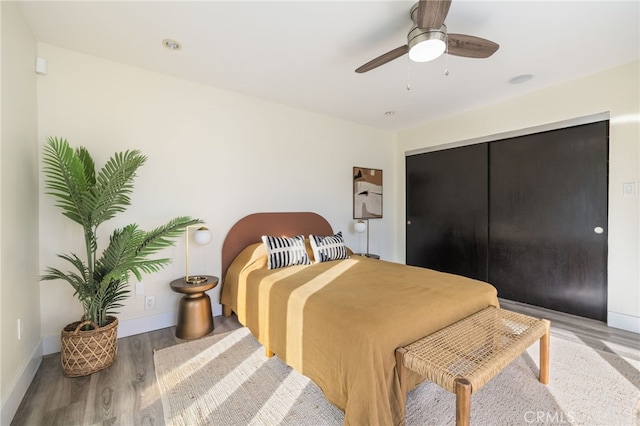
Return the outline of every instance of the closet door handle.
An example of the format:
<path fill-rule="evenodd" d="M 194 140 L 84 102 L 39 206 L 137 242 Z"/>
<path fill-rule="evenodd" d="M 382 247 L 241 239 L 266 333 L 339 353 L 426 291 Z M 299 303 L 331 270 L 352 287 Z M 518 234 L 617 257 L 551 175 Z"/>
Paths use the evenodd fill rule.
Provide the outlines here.
<path fill-rule="evenodd" d="M 594 228 L 594 232 L 597 234 L 601 234 L 605 231 L 604 230 L 602 227 L 598 226 Z"/>

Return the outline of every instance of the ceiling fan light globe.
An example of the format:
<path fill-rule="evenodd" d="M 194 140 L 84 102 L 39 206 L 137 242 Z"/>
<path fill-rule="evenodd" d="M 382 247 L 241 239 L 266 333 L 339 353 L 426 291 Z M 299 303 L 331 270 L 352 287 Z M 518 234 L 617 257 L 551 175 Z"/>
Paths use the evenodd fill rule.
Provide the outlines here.
<path fill-rule="evenodd" d="M 421 29 L 414 26 L 409 33 L 408 37 L 409 57 L 413 62 L 427 62 L 435 59 L 442 55 L 446 49 L 446 26 L 443 25 L 440 29 Z"/>
<path fill-rule="evenodd" d="M 440 40 L 426 40 L 415 45 L 409 52 L 409 56 L 412 61 L 417 62 L 427 62 L 436 59 L 444 53 L 446 46 L 444 42 Z"/>

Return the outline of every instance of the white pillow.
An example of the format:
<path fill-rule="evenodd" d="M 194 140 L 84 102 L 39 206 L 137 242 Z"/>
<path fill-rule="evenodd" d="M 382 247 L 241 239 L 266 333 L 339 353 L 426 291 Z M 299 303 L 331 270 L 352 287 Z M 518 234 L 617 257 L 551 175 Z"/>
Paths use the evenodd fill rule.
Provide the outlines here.
<path fill-rule="evenodd" d="M 268 269 L 273 269 L 296 265 L 305 265 L 312 264 L 306 251 L 304 235 L 298 235 L 290 238 L 284 237 L 262 236 L 262 240 L 266 248 L 268 256 Z"/>
<path fill-rule="evenodd" d="M 318 236 L 311 234 L 309 237 L 310 242 L 314 255 L 314 262 L 317 263 L 335 260 L 348 259 L 349 257 L 341 231 L 331 236 Z"/>

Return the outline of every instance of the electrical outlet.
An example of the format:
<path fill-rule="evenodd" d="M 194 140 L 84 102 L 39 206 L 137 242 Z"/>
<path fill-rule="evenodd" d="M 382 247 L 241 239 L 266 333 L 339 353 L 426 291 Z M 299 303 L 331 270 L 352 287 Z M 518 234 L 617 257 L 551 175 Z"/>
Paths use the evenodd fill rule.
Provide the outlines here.
<path fill-rule="evenodd" d="M 147 310 L 151 310 L 155 309 L 155 296 L 145 296 L 145 302 L 144 309 Z"/>
<path fill-rule="evenodd" d="M 635 183 L 633 182 L 626 182 L 628 183 L 623 183 L 623 195 L 626 197 L 633 197 L 635 194 Z"/>

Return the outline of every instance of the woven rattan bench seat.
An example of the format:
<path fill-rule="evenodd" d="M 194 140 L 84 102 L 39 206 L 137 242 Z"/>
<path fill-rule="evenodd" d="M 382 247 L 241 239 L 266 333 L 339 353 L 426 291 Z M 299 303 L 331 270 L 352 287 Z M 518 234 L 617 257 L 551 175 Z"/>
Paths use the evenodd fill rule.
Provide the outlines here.
<path fill-rule="evenodd" d="M 548 383 L 548 348 L 549 326 L 548 321 L 493 307 L 489 307 L 404 347 L 397 349 L 397 366 L 401 383 L 404 379 L 402 366 L 423 376 L 447 390 L 457 394 L 457 403 L 469 406 L 463 409 L 462 419 L 458 418 L 458 424 L 469 424 L 470 394 L 478 390 L 521 354 L 537 340 L 542 339 L 541 351 L 540 382 Z"/>

